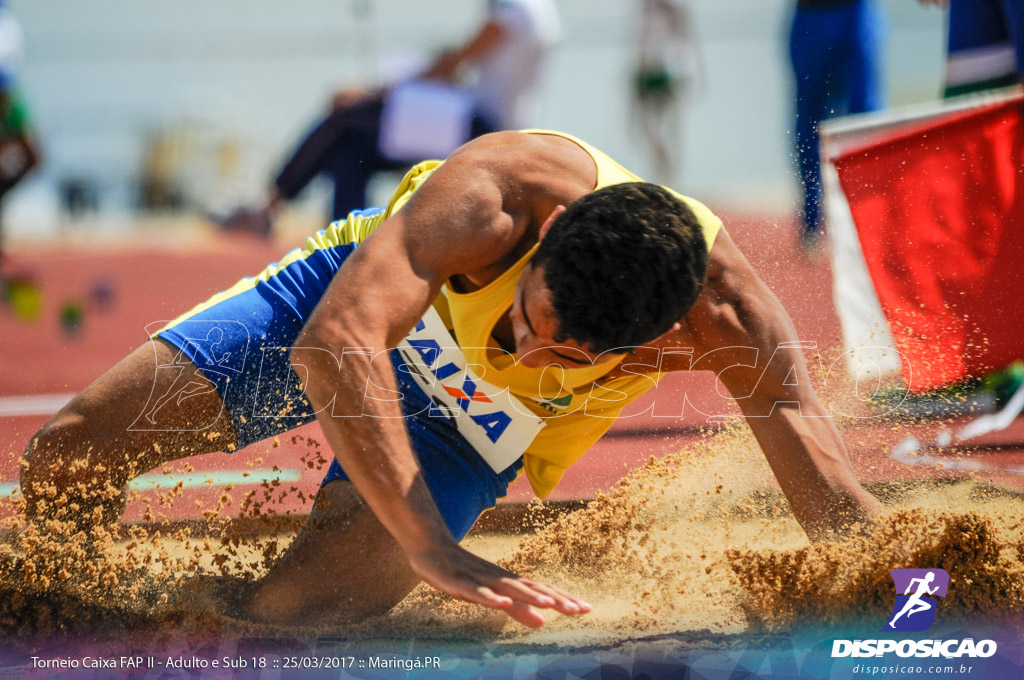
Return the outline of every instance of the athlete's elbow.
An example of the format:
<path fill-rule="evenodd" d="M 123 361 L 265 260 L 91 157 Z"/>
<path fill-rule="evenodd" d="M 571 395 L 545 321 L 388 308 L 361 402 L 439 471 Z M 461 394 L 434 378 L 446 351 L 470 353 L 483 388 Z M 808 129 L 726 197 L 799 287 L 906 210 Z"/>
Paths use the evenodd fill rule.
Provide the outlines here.
<path fill-rule="evenodd" d="M 340 386 L 342 361 L 346 352 L 336 350 L 332 337 L 316 333 L 308 333 L 304 331 L 297 339 L 289 351 L 289 362 L 300 383 L 303 392 L 311 404 L 318 409 L 326 406 L 334 400 Z"/>
<path fill-rule="evenodd" d="M 305 356 L 310 351 L 332 355 L 340 360 L 341 356 L 346 353 L 347 348 L 358 346 L 362 341 L 351 332 L 351 325 L 339 319 L 331 318 L 319 320 L 315 317 L 303 327 L 290 351 L 290 355 L 293 365 L 297 356 Z"/>
<path fill-rule="evenodd" d="M 303 328 L 296 338 L 290 350 L 290 357 L 293 362 L 297 355 L 307 349 L 322 350 L 329 350 L 333 343 L 330 340 L 330 332 L 319 324 L 312 322 L 308 322 Z"/>
<path fill-rule="evenodd" d="M 307 325 L 299 335 L 288 351 L 290 364 L 303 382 L 308 383 L 314 376 L 337 372 L 343 350 L 338 352 L 337 345 L 341 341 L 334 332 L 319 325 L 311 326 Z"/>
<path fill-rule="evenodd" d="M 307 395 L 318 391 L 318 386 L 329 391 L 336 388 L 337 379 L 343 369 L 350 373 L 355 371 L 366 372 L 372 359 L 382 348 L 374 348 L 374 343 L 347 331 L 344 325 L 327 322 L 307 325 L 302 331 L 289 351 L 289 362 L 304 385 Z"/>

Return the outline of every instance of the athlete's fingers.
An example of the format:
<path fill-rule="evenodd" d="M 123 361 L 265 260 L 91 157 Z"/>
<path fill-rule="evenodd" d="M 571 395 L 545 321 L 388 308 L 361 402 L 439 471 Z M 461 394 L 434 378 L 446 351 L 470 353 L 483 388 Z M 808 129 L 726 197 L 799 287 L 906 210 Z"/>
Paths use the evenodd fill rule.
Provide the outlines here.
<path fill-rule="evenodd" d="M 552 608 L 561 613 L 569 615 L 584 613 L 590 610 L 590 606 L 583 603 L 584 608 L 567 599 L 532 588 L 518 578 L 502 578 L 493 584 L 493 588 L 484 585 L 480 585 L 455 594 L 465 600 L 505 612 L 511 618 L 528 627 L 537 628 L 545 625 L 545 617 L 533 607 Z M 543 587 L 547 584 L 535 584 Z"/>
<path fill-rule="evenodd" d="M 576 615 L 586 613 L 592 610 L 592 606 L 581 599 L 547 583 L 512 576 L 502 580 L 502 588 L 495 588 L 496 592 L 510 596 L 519 601 L 524 601 L 537 607 L 552 608 L 565 615 Z"/>
<path fill-rule="evenodd" d="M 512 606 L 505 610 L 507 615 L 523 625 L 532 628 L 539 628 L 545 624 L 545 619 L 542 614 L 527 604 L 516 602 Z"/>
<path fill-rule="evenodd" d="M 581 606 L 569 598 L 561 595 L 554 591 L 544 583 L 539 582 L 521 581 L 517 583 L 523 587 L 529 588 L 531 592 L 550 602 L 547 608 L 552 608 L 564 614 L 573 615 L 581 613 Z"/>
<path fill-rule="evenodd" d="M 550 596 L 555 602 L 554 608 L 561 613 L 569 615 L 587 613 L 592 610 L 592 606 L 580 598 L 567 592 L 553 585 L 547 583 L 528 580 L 524 580 L 530 587 L 539 592 Z"/>
<path fill-rule="evenodd" d="M 502 611 L 512 619 L 525 626 L 532 628 L 540 628 L 545 624 L 546 620 L 539 612 L 528 604 L 520 601 L 516 601 L 509 597 L 497 595 L 489 588 L 482 586 L 475 589 L 478 597 L 475 601 L 480 604 Z M 473 601 L 473 598 L 465 598 Z"/>
<path fill-rule="evenodd" d="M 551 608 L 561 613 L 569 615 L 584 613 L 590 610 L 590 606 L 581 600 L 555 587 L 541 582 L 524 579 L 509 571 L 471 554 L 456 546 L 455 551 L 444 555 L 428 553 L 421 559 L 412 560 L 414 568 L 424 580 L 441 590 L 461 599 L 506 612 L 512 618 L 526 626 L 535 627 L 544 625 L 544 617 L 532 608 Z"/>
<path fill-rule="evenodd" d="M 513 606 L 515 602 L 513 598 L 495 593 L 491 588 L 484 586 L 476 586 L 475 588 L 471 588 L 468 595 L 458 595 L 463 599 L 496 609 L 506 610 Z"/>
<path fill-rule="evenodd" d="M 531 586 L 536 585 L 513 577 L 502 579 L 491 587 L 481 586 L 475 589 L 478 603 L 505 611 L 518 620 L 520 616 L 525 616 L 531 621 L 541 621 L 536 625 L 543 625 L 544 618 L 535 612 L 531 614 L 521 614 L 522 607 L 534 606 L 544 608 L 553 608 L 564 614 L 575 614 L 582 613 L 580 607 L 572 602 Z M 513 611 L 517 612 L 518 616 L 513 616 Z"/>
<path fill-rule="evenodd" d="M 548 594 L 532 587 L 529 583 L 513 575 L 502 578 L 489 586 L 498 594 L 507 596 L 524 603 L 543 608 L 551 608 L 557 605 L 556 599 Z"/>

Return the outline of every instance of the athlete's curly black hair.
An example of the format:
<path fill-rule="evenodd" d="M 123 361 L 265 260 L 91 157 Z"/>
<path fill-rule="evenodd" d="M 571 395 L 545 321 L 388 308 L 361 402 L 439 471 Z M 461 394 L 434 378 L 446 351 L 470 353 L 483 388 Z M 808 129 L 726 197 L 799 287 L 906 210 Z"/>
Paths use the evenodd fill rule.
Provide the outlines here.
<path fill-rule="evenodd" d="M 545 282 L 552 294 L 552 302 L 559 325 L 558 341 L 573 340 L 599 352 L 642 345 L 665 333 L 691 309 L 703 287 L 706 276 L 708 256 L 706 244 L 698 219 L 686 204 L 658 185 L 637 182 L 614 185 L 594 192 L 575 201 L 560 215 L 542 240 L 531 264 L 544 267 Z"/>

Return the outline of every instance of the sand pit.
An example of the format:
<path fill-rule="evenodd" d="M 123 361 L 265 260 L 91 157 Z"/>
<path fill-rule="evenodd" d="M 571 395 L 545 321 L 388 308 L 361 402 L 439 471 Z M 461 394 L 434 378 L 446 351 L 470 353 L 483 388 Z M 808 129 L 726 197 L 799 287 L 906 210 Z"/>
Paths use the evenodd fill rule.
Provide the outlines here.
<path fill-rule="evenodd" d="M 98 524 L 89 535 L 71 535 L 55 543 L 12 523 L 0 556 L 0 633 L 10 646 L 88 638 L 92 645 L 144 647 L 167 637 L 285 639 L 308 645 L 326 638 L 368 648 L 404 648 L 416 639 L 458 655 L 512 656 L 584 649 L 610 653 L 637 642 L 677 649 L 810 627 L 818 629 L 862 624 L 877 629 L 892 607 L 893 585 L 887 571 L 899 567 L 942 567 L 953 579 L 941 612 L 946 626 L 978 619 L 1016 622 L 1024 612 L 1024 500 L 976 481 L 914 483 L 878 488 L 890 514 L 876 529 L 845 543 L 810 545 L 790 513 L 749 430 L 739 428 L 710 435 L 697 446 L 648 464 L 586 507 L 519 535 L 485 535 L 468 538 L 468 548 L 522 574 L 546 579 L 582 596 L 596 607 L 588 617 L 551 617 L 544 629 L 529 631 L 499 614 L 450 599 L 422 585 L 386 616 L 356 625 L 295 629 L 256 626 L 212 613 L 219 588 L 240 586 L 260 575 L 289 542 L 295 522 L 279 518 L 276 531 L 253 531 L 257 524 L 211 518 L 209 532 L 181 526 L 135 526 L 117 540 Z"/>

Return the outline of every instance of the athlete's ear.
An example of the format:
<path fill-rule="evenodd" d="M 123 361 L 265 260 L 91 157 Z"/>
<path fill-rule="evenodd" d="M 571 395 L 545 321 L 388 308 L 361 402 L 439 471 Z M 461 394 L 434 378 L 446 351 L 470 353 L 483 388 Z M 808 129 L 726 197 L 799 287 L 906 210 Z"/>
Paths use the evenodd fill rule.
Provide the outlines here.
<path fill-rule="evenodd" d="M 542 240 L 545 236 L 554 222 L 560 215 L 566 211 L 566 207 L 563 205 L 557 205 L 549 216 L 542 225 L 539 232 L 538 240 Z"/>

